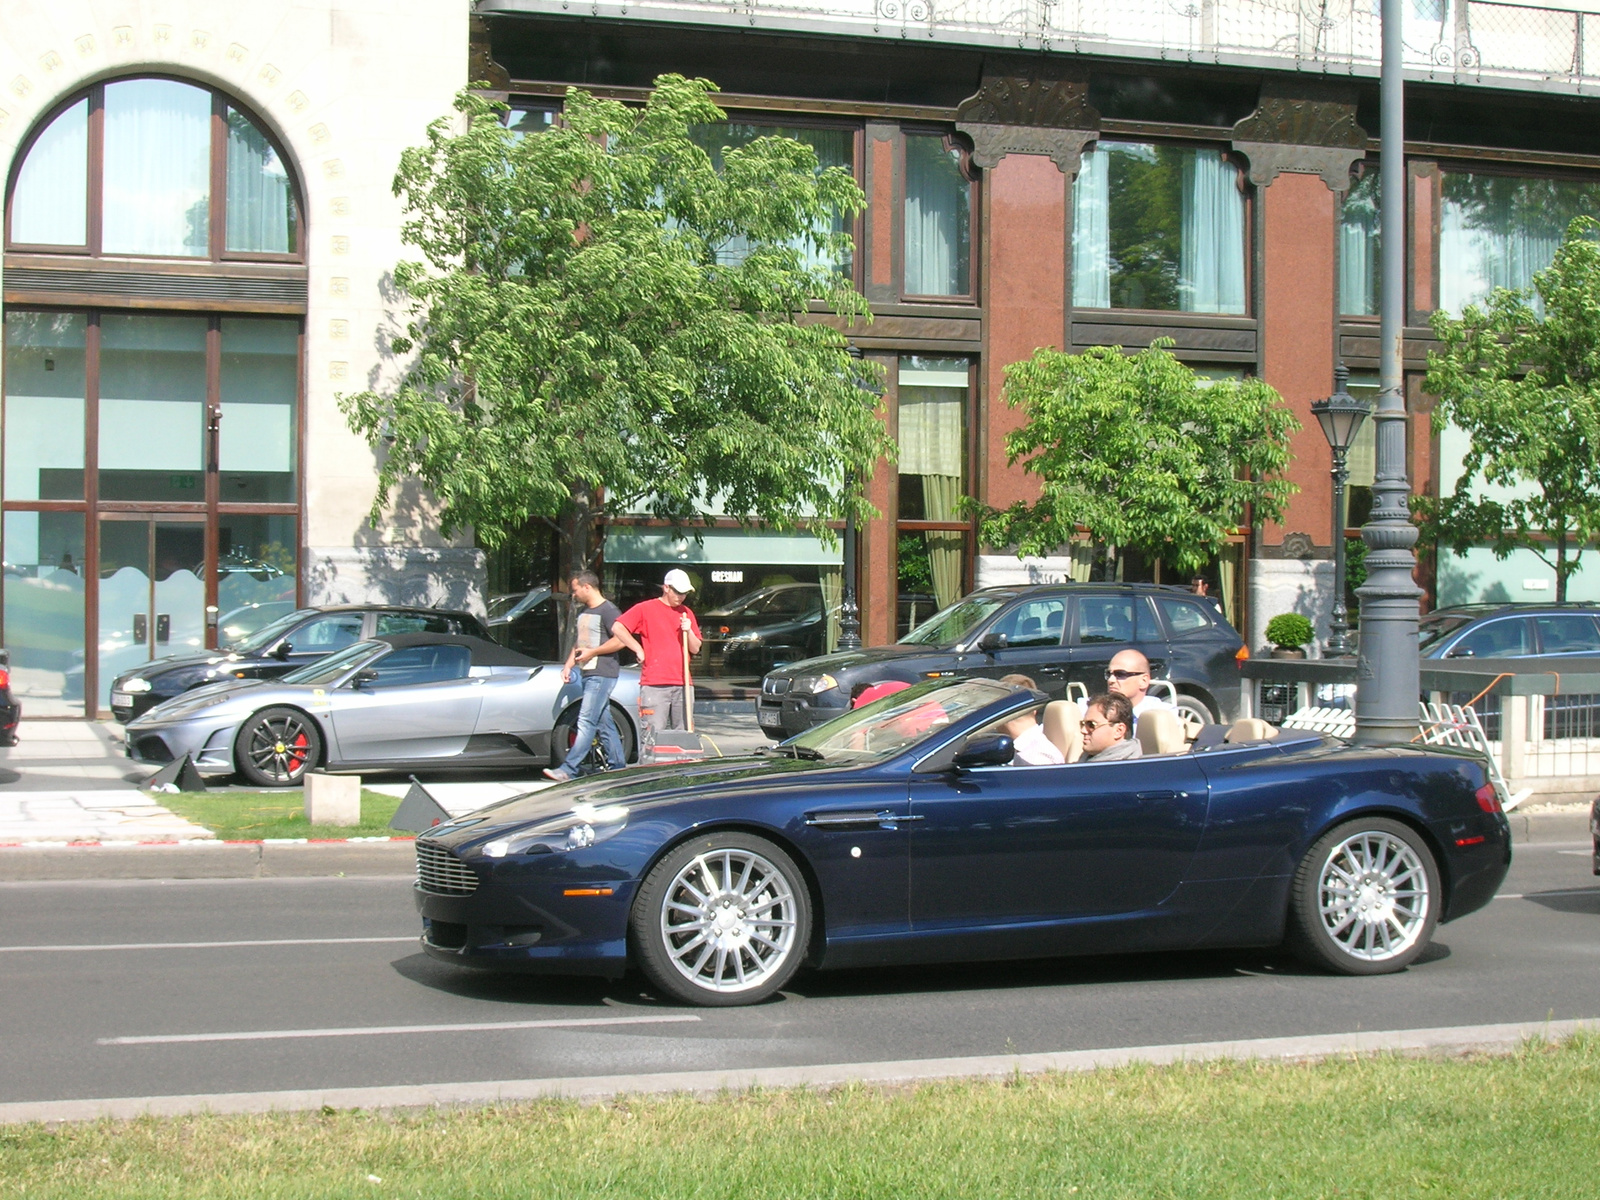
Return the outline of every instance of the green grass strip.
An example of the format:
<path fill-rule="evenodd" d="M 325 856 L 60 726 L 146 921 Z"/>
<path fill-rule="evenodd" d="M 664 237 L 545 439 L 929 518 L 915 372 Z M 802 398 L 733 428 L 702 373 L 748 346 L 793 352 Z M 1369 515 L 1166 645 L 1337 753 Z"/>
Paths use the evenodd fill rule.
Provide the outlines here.
<path fill-rule="evenodd" d="M 363 836 L 403 835 L 387 826 L 401 802 L 399 798 L 361 789 L 361 823 L 356 826 L 311 825 L 304 816 L 304 792 L 299 788 L 279 791 L 216 791 L 161 794 L 154 797 L 156 801 L 191 822 L 211 830 L 221 840 L 255 840 L 271 838 L 343 838 Z"/>
<path fill-rule="evenodd" d="M 926 1085 L 910 1089 L 848 1088 L 744 1093 L 706 1102 L 680 1097 L 631 1099 L 591 1106 L 555 1101 L 475 1109 L 159 1119 L 0 1130 L 0 1188 L 9 1196 L 41 1198 L 437 1197 L 442 1198 L 640 1198 L 770 1200 L 897 1197 L 1016 1200 L 1031 1198 L 1361 1198 L 1365 1200 L 1579 1197 L 1600 1193 L 1600 1037 L 1579 1036 L 1560 1046 L 1530 1045 L 1509 1056 L 1429 1059 L 1377 1055 L 1315 1064 L 1221 1063 Z"/>

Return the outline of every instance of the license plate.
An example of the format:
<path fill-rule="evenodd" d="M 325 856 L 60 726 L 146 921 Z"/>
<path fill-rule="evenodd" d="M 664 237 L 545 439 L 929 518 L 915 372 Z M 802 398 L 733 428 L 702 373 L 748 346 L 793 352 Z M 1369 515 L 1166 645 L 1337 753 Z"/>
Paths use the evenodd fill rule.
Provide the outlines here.
<path fill-rule="evenodd" d="M 781 714 L 777 713 L 760 713 L 758 717 L 759 724 L 763 727 L 782 728 L 782 723 Z"/>
<path fill-rule="evenodd" d="M 111 702 L 113 706 L 131 706 L 132 702 L 132 697 L 130 693 L 116 692 L 112 692 L 111 697 Z"/>

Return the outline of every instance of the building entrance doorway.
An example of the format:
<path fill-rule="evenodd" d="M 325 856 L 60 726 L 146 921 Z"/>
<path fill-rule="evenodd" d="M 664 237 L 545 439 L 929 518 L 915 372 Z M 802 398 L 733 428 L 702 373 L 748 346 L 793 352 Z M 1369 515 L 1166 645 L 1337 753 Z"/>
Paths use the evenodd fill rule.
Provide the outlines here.
<path fill-rule="evenodd" d="M 98 522 L 98 706 L 108 708 L 111 683 L 118 674 L 156 658 L 200 651 L 206 644 L 205 598 L 206 520 L 204 514 L 104 513 Z"/>

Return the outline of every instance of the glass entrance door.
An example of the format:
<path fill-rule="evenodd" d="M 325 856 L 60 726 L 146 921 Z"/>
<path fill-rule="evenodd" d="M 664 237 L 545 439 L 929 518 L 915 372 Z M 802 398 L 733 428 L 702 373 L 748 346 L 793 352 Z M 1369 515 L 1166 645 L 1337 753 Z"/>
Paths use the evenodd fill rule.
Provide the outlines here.
<path fill-rule="evenodd" d="M 205 646 L 205 519 L 203 515 L 103 514 L 99 522 L 99 584 L 98 707 L 108 708 L 112 681 L 121 673 L 156 658 L 199 652 Z"/>

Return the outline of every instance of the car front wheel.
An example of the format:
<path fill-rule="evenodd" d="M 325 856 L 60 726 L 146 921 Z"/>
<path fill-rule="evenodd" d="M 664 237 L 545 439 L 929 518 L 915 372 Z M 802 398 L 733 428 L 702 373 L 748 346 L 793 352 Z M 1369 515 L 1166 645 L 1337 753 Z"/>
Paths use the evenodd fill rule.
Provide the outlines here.
<path fill-rule="evenodd" d="M 1345 974 L 1370 975 L 1399 971 L 1414 961 L 1430 941 L 1438 919 L 1440 884 L 1434 857 L 1416 831 L 1398 821 L 1371 816 L 1342 824 L 1323 836 L 1303 858 L 1292 883 L 1289 946 L 1307 963 Z"/>
<path fill-rule="evenodd" d="M 322 744 L 319 730 L 311 718 L 297 710 L 285 706 L 261 710 L 244 723 L 235 739 L 235 765 L 240 774 L 251 783 L 263 787 L 287 787 L 299 784 L 307 773 L 321 760 Z"/>
<path fill-rule="evenodd" d="M 810 938 L 810 897 L 800 870 L 782 849 L 765 839 L 738 831 L 696 838 L 674 849 L 649 873 L 634 903 L 629 926 L 639 965 L 655 987 L 679 1000 L 705 1006 L 729 1006 L 755 1003 L 777 993 L 799 966 Z"/>

